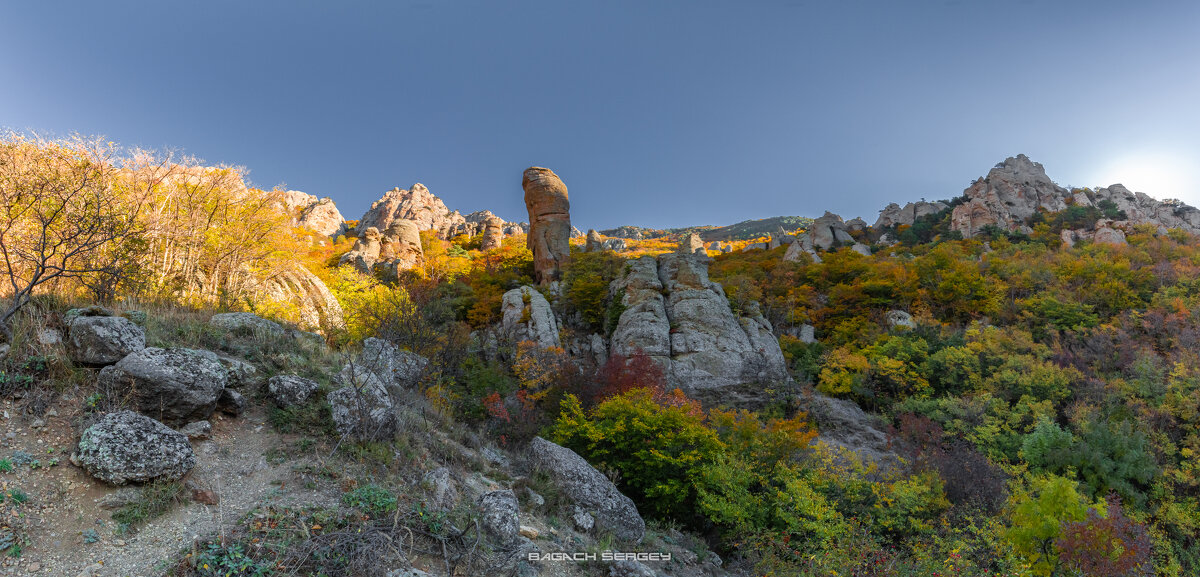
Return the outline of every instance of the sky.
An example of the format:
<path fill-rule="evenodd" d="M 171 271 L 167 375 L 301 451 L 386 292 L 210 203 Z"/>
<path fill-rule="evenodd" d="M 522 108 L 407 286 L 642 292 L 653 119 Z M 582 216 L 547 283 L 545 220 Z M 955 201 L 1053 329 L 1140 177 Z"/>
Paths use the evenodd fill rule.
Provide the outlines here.
<path fill-rule="evenodd" d="M 818 216 L 827 210 L 872 221 L 887 202 L 951 198 L 1005 157 L 1026 153 L 1062 185 L 1093 186 L 1118 182 L 1156 197 L 1200 202 L 1200 2 L 835 0 L 714 2 L 702 0 L 384 1 L 31 2 L 0 0 L 0 127 L 54 136 L 99 135 L 126 146 L 179 150 L 207 161 L 247 167 L 252 184 L 265 188 L 280 185 L 334 199 L 347 219 L 357 219 L 385 190 L 420 182 L 461 213 L 489 209 L 508 220 L 526 220 L 520 176 L 528 165 L 551 167 L 569 187 L 573 224 L 586 231 L 628 224 L 655 227 L 721 224 L 780 215 Z"/>

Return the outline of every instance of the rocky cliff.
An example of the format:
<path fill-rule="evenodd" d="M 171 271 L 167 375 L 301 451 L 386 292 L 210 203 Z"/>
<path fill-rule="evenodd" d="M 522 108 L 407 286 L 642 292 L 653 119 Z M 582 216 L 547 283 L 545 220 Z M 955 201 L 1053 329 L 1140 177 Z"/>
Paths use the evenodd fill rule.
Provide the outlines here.
<path fill-rule="evenodd" d="M 689 390 L 714 388 L 750 382 L 767 383 L 786 379 L 784 358 L 770 324 L 756 311 L 745 311 L 739 316 L 732 310 L 721 285 L 709 280 L 706 260 L 699 255 L 674 253 L 655 257 L 644 257 L 630 261 L 625 274 L 611 286 L 615 298 L 620 298 L 624 310 L 611 337 L 610 354 L 630 355 L 640 351 L 663 365 L 670 384 Z"/>
<path fill-rule="evenodd" d="M 280 201 L 284 212 L 291 217 L 293 226 L 309 229 L 316 233 L 332 237 L 344 233 L 346 229 L 345 220 L 333 201 L 329 198 L 321 198 L 299 191 L 289 190 L 282 193 Z"/>
<path fill-rule="evenodd" d="M 397 188 L 388 191 L 372 205 L 359 221 L 358 230 L 364 230 L 373 227 L 381 231 L 387 230 L 396 220 L 408 220 L 416 224 L 419 231 L 432 230 L 445 240 L 461 234 L 474 235 L 483 232 L 488 220 L 496 216 L 489 211 L 477 211 L 465 216 L 456 210 L 451 211 L 442 200 L 433 194 L 424 185 L 417 183 L 408 190 Z M 526 223 L 509 223 L 501 220 L 501 229 L 508 235 L 524 233 L 528 230 Z"/>

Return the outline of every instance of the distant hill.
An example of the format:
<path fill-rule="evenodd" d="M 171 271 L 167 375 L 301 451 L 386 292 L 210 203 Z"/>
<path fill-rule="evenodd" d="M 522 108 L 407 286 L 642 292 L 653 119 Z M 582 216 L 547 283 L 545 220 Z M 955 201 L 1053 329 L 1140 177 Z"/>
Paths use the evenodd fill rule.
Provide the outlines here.
<path fill-rule="evenodd" d="M 715 241 L 744 240 L 760 237 L 776 232 L 781 228 L 786 231 L 809 227 L 813 218 L 798 216 L 780 216 L 767 218 L 743 221 L 735 224 L 720 227 L 709 225 L 664 229 L 655 229 L 633 226 L 626 226 L 598 231 L 607 237 L 631 238 L 658 238 L 668 236 L 681 236 L 697 232 L 705 242 Z"/>

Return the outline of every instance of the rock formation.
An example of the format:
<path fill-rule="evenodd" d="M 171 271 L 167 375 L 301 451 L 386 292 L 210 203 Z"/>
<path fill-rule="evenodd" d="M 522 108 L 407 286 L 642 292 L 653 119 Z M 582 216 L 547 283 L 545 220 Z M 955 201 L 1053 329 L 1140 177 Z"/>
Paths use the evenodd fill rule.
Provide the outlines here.
<path fill-rule="evenodd" d="M 505 235 L 504 226 L 504 221 L 498 217 L 491 215 L 484 222 L 483 236 L 481 242 L 481 250 L 486 251 L 500 248 Z"/>
<path fill-rule="evenodd" d="M 92 476 L 110 484 L 143 483 L 158 480 L 175 480 L 184 476 L 195 466 L 196 458 L 187 437 L 154 420 L 130 411 L 118 411 L 106 415 L 82 433 L 74 459 Z"/>
<path fill-rule="evenodd" d="M 302 327 L 313 330 L 322 330 L 344 326 L 343 312 L 337 299 L 320 278 L 301 265 L 298 264 L 271 276 L 258 284 L 254 292 L 260 299 L 288 304 L 298 312 L 298 324 Z"/>
<path fill-rule="evenodd" d="M 824 250 L 831 249 L 843 243 L 851 243 L 855 241 L 848 232 L 845 224 L 839 215 L 826 211 L 823 216 L 813 222 L 808 232 L 814 247 Z"/>
<path fill-rule="evenodd" d="M 539 284 L 547 284 L 559 280 L 563 263 L 569 256 L 569 239 L 572 233 L 569 212 L 568 188 L 551 169 L 532 167 L 524 171 L 522 185 L 525 192 L 525 202 L 528 211 L 530 227 L 527 243 L 533 254 L 536 279 Z"/>
<path fill-rule="evenodd" d="M 512 342 L 533 341 L 543 348 L 561 346 L 558 323 L 550 304 L 540 292 L 529 286 L 524 286 L 507 292 L 502 296 L 502 319 L 501 326 L 502 334 Z"/>
<path fill-rule="evenodd" d="M 380 237 L 380 246 L 379 259 L 395 270 L 405 270 L 421 266 L 424 257 L 419 230 L 415 222 L 408 220 L 397 220 L 392 222 Z"/>
<path fill-rule="evenodd" d="M 321 198 L 299 191 L 289 190 L 282 193 L 280 201 L 284 211 L 289 217 L 293 226 L 309 229 L 316 233 L 332 237 L 342 234 L 346 231 L 345 219 L 330 198 Z"/>
<path fill-rule="evenodd" d="M 590 229 L 587 234 L 585 248 L 585 252 L 599 252 L 604 250 L 604 243 L 599 233 L 594 229 Z"/>
<path fill-rule="evenodd" d="M 808 254 L 815 263 L 821 263 L 822 260 L 814 248 L 812 237 L 806 232 L 797 236 L 795 241 L 790 244 L 782 259 L 786 262 L 799 262 L 802 254 Z"/>
<path fill-rule="evenodd" d="M 930 202 L 920 201 L 915 203 L 910 202 L 901 207 L 895 203 L 890 203 L 882 210 L 872 229 L 878 232 L 890 227 L 902 225 L 912 225 L 918 218 L 937 213 L 949 207 L 944 202 Z M 849 227 L 851 223 L 847 222 L 847 228 L 852 231 L 856 229 Z"/>
<path fill-rule="evenodd" d="M 699 252 L 704 253 L 704 244 L 699 234 L 692 233 L 680 240 L 678 252 L 682 254 L 695 254 Z"/>
<path fill-rule="evenodd" d="M 629 355 L 639 350 L 664 366 L 670 384 L 688 389 L 711 388 L 751 382 L 765 383 L 787 379 L 783 356 L 770 325 L 756 309 L 739 317 L 734 314 L 720 284 L 708 280 L 706 261 L 696 255 L 666 254 L 658 258 L 644 257 L 631 261 L 624 276 L 614 281 L 612 290 L 625 307 L 611 338 L 610 349 L 611 354 Z"/>
<path fill-rule="evenodd" d="M 228 383 L 228 371 L 215 354 L 209 351 L 188 349 L 164 349 L 151 347 L 129 354 L 116 364 L 104 368 L 96 378 L 102 387 L 116 395 L 128 393 L 138 411 L 156 418 L 168 424 L 180 425 L 208 418 L 216 408 L 218 400 Z"/>
<path fill-rule="evenodd" d="M 293 375 L 277 375 L 267 380 L 267 390 L 268 396 L 277 407 L 284 408 L 304 404 L 312 394 L 316 393 L 320 385 L 315 381 Z"/>
<path fill-rule="evenodd" d="M 530 443 L 528 451 L 530 464 L 536 470 L 543 471 L 552 477 L 568 499 L 576 506 L 592 517 L 601 529 L 612 532 L 618 539 L 630 542 L 640 542 L 645 534 L 645 523 L 632 500 L 621 493 L 610 480 L 573 451 L 536 436 Z"/>
<path fill-rule="evenodd" d="M 351 265 L 364 274 L 370 274 L 375 264 L 379 259 L 382 246 L 380 230 L 375 227 L 367 227 L 357 238 L 350 252 L 343 254 L 339 260 L 339 265 Z"/>
<path fill-rule="evenodd" d="M 145 334 L 143 329 L 127 318 L 110 316 L 79 316 L 70 322 L 67 344 L 68 351 L 75 362 L 85 365 L 108 365 L 118 362 L 127 355 L 145 348 Z"/>
<path fill-rule="evenodd" d="M 449 239 L 459 235 L 473 236 L 484 231 L 488 220 L 497 217 L 488 210 L 478 211 L 465 216 L 457 211 L 451 211 L 441 199 L 431 193 L 424 185 L 417 183 L 407 190 L 395 188 L 387 192 L 363 215 L 358 225 L 360 231 L 374 226 L 378 231 L 387 231 L 395 221 L 405 220 L 414 222 L 418 231 L 434 230 L 441 239 Z M 501 227 L 506 235 L 526 233 L 528 224 L 523 223 L 508 223 L 501 220 Z"/>

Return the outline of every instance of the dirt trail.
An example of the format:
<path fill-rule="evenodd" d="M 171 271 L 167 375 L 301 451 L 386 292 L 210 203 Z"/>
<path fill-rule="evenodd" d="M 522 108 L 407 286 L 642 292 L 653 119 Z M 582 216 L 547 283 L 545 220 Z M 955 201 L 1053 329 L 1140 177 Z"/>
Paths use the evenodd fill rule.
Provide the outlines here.
<path fill-rule="evenodd" d="M 28 501 L 18 509 L 25 514 L 24 529 L 27 542 L 18 558 L 5 558 L 0 568 L 2 575 L 49 575 L 73 577 L 146 577 L 162 575 L 169 561 L 195 541 L 229 526 L 258 505 L 269 503 L 335 506 L 339 493 L 336 485 L 303 477 L 296 467 L 316 463 L 316 458 L 286 459 L 283 449 L 294 445 L 300 437 L 275 433 L 260 412 L 253 411 L 236 418 L 213 416 L 212 439 L 193 441 L 198 463 L 187 479 L 194 486 L 210 490 L 219 498 L 215 506 L 189 501 L 131 533 L 122 534 L 111 516 L 114 510 L 101 505 L 129 491 L 99 483 L 69 462 L 69 453 L 78 437 L 72 425 L 82 414 L 83 400 L 66 394 L 53 405 L 44 427 L 34 428 L 36 418 L 22 414 L 11 399 L 1 404 L 0 427 L 4 434 L 0 458 L 10 458 L 20 450 L 40 461 L 36 468 L 22 464 L 9 473 L 0 473 L 0 483 L 6 490 L 17 488 L 28 495 Z M 51 458 L 59 462 L 50 467 Z"/>

